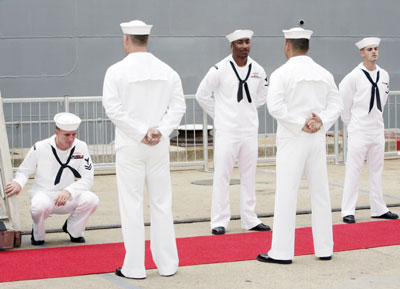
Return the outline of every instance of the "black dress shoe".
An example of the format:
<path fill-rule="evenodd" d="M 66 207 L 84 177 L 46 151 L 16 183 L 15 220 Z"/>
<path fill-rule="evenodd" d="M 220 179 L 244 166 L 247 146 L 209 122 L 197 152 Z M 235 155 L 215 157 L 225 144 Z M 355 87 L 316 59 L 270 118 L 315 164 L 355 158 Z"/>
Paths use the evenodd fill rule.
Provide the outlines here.
<path fill-rule="evenodd" d="M 84 237 L 78 237 L 76 238 L 72 236 L 71 235 L 67 230 L 67 220 L 66 220 L 62 228 L 62 230 L 70 236 L 70 241 L 76 243 L 85 243 L 85 241 Z"/>
<path fill-rule="evenodd" d="M 262 223 L 261 223 L 256 226 L 248 230 L 257 231 L 269 231 L 272 229 L 269 226 Z"/>
<path fill-rule="evenodd" d="M 388 211 L 388 212 L 380 216 L 374 216 L 371 218 L 375 218 L 390 219 L 398 219 L 398 215 L 394 213 L 393 213 L 390 211 Z"/>
<path fill-rule="evenodd" d="M 32 230 L 31 235 L 31 244 L 35 246 L 39 246 L 44 245 L 44 242 L 46 241 L 42 240 L 35 240 L 33 232 L 33 228 Z"/>
<path fill-rule="evenodd" d="M 355 219 L 354 215 L 348 215 L 344 217 L 343 218 L 343 222 L 346 223 L 354 223 L 356 222 Z"/>
<path fill-rule="evenodd" d="M 257 256 L 257 260 L 261 262 L 271 263 L 282 264 L 291 264 L 292 262 L 292 260 L 284 260 L 274 259 L 268 256 L 268 254 L 260 254 Z"/>
<path fill-rule="evenodd" d="M 217 227 L 216 227 L 212 229 L 212 234 L 215 235 L 220 235 L 225 234 L 225 228 L 221 226 Z"/>
<path fill-rule="evenodd" d="M 123 268 L 119 267 L 115 270 L 115 275 L 120 276 L 118 277 L 122 277 L 130 279 L 135 279 L 140 280 L 145 279 L 145 277 L 141 278 L 136 278 L 126 277 L 124 274 L 123 276 L 122 269 Z"/>
<path fill-rule="evenodd" d="M 319 257 L 319 260 L 326 261 L 328 261 L 332 259 L 332 256 L 325 256 L 323 257 Z"/>

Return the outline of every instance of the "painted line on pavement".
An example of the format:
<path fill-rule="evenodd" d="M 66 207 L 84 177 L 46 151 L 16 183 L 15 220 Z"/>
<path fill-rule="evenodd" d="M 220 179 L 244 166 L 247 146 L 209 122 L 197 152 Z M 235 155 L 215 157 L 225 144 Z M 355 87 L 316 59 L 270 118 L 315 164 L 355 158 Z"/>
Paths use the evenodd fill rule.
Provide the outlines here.
<path fill-rule="evenodd" d="M 259 173 L 271 175 L 276 175 L 275 171 L 271 171 L 257 170 L 257 173 Z M 384 194 L 383 196 L 391 199 L 400 200 L 400 197 L 391 195 Z M 329 186 L 340 188 L 344 188 L 344 186 L 339 184 L 335 184 L 329 183 Z M 369 190 L 364 189 L 360 189 L 359 192 L 364 193 L 368 193 L 369 195 Z M 307 180 L 304 178 L 302 178 L 302 180 Z"/>
<path fill-rule="evenodd" d="M 383 196 L 389 198 L 397 200 L 400 200 L 400 197 L 395 196 L 391 195 L 383 194 Z M 328 184 L 331 186 L 340 188 L 344 188 L 344 186 L 343 185 L 335 184 Z M 368 193 L 368 195 L 370 191 L 368 190 L 363 189 L 359 189 L 359 192 L 364 193 Z"/>
<path fill-rule="evenodd" d="M 114 284 L 126 289 L 141 289 L 141 288 L 134 285 L 125 280 L 124 279 L 124 278 L 116 276 L 114 273 L 108 273 L 104 274 L 97 274 L 101 277 L 109 281 Z"/>

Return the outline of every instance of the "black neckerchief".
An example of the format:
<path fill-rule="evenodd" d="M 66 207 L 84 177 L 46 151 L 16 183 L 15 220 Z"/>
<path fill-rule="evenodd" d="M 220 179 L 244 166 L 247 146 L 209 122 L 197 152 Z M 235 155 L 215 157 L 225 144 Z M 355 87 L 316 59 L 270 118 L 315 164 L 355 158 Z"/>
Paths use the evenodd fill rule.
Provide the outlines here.
<path fill-rule="evenodd" d="M 382 112 L 379 89 L 377 85 L 379 80 L 380 74 L 379 70 L 377 73 L 376 82 L 373 81 L 370 75 L 366 70 L 362 69 L 362 70 L 372 85 L 371 92 L 370 102 L 369 109 L 369 114 L 374 105 L 375 92 L 376 92 L 376 96 L 377 108 Z"/>
<path fill-rule="evenodd" d="M 240 77 L 232 61 L 230 61 L 230 63 L 239 81 L 239 86 L 237 94 L 237 101 L 240 102 L 243 98 L 243 84 L 245 89 L 247 97 L 249 103 L 253 102 L 252 101 L 248 87 L 247 82 L 246 82 L 250 76 L 252 64 L 250 63 L 249 65 L 248 72 L 245 79 L 243 81 Z"/>
<path fill-rule="evenodd" d="M 67 164 L 70 162 L 70 161 L 75 149 L 75 147 L 72 148 L 69 156 L 66 162 L 66 163 L 63 164 L 60 160 L 58 156 L 55 148 L 51 145 L 52 151 L 56 159 L 61 166 L 58 172 L 54 182 L 54 185 L 57 185 L 60 181 L 62 173 L 65 168 L 69 168 L 72 172 L 76 178 L 81 178 L 81 176 L 77 170 Z"/>

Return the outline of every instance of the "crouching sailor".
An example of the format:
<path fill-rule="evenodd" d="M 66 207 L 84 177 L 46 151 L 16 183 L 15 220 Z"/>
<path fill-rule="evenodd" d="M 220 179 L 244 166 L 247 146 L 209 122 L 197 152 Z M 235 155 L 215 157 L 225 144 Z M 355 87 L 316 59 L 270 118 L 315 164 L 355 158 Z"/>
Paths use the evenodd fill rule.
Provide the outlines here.
<path fill-rule="evenodd" d="M 33 221 L 31 240 L 32 245 L 43 245 L 45 238 L 45 221 L 52 214 L 71 214 L 62 226 L 63 231 L 69 235 L 71 242 L 84 243 L 84 231 L 90 215 L 96 210 L 99 200 L 95 194 L 89 191 L 93 183 L 94 171 L 86 142 L 76 139 L 77 130 L 81 122 L 79 117 L 71 113 L 63 112 L 55 115 L 54 120 L 56 124 L 55 134 L 49 138 L 38 142 L 31 148 L 26 157 L 18 169 L 14 180 L 6 186 L 5 190 L 8 197 L 14 194 L 19 194 L 27 182 L 30 175 L 35 173 L 35 180 L 29 193 L 31 203 L 30 210 Z"/>

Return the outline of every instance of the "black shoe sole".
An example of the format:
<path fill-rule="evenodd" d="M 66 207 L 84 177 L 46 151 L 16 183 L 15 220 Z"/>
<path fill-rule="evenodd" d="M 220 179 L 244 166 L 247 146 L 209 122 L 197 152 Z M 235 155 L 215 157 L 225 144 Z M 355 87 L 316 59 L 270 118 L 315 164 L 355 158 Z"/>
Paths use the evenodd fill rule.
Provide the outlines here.
<path fill-rule="evenodd" d="M 346 220 L 344 216 L 342 220 L 344 223 L 350 224 L 355 223 L 356 223 L 355 217 L 353 220 Z"/>
<path fill-rule="evenodd" d="M 34 237 L 33 233 L 33 229 L 32 228 L 31 235 L 31 245 L 35 246 L 39 246 L 44 245 L 45 241 L 43 240 L 35 240 Z"/>
<path fill-rule="evenodd" d="M 40 246 L 44 245 L 45 242 L 43 241 L 37 241 L 33 239 L 33 241 L 31 238 L 31 245 L 36 246 Z"/>
<path fill-rule="evenodd" d="M 70 234 L 67 230 L 67 220 L 66 220 L 62 228 L 63 231 L 69 235 L 70 239 L 71 242 L 76 243 L 84 243 L 86 242 L 84 238 L 85 237 L 80 237 L 76 238 L 70 235 Z"/>
<path fill-rule="evenodd" d="M 344 223 L 349 224 L 353 224 L 357 222 L 353 221 L 345 221 L 343 220 Z"/>
<path fill-rule="evenodd" d="M 380 219 L 393 220 L 398 219 L 398 215 L 397 217 L 387 217 L 377 216 L 373 216 L 370 218 Z"/>
<path fill-rule="evenodd" d="M 261 262 L 268 263 L 280 264 L 287 265 L 292 263 L 292 260 L 279 260 L 270 258 L 270 257 L 266 259 L 259 256 L 257 256 L 257 260 Z"/>
<path fill-rule="evenodd" d="M 114 272 L 116 276 L 125 278 L 130 279 L 141 280 L 146 279 L 146 277 L 140 278 L 126 277 L 124 274 L 123 276 L 122 269 L 123 268 L 119 267 L 114 271 L 116 272 Z"/>
<path fill-rule="evenodd" d="M 319 257 L 319 260 L 324 261 L 328 261 L 332 259 L 332 256 L 326 256 L 324 257 Z"/>
<path fill-rule="evenodd" d="M 222 229 L 217 229 L 219 230 L 212 229 L 211 233 L 214 235 L 221 235 L 225 234 L 225 229 L 224 227 L 222 231 Z"/>
<path fill-rule="evenodd" d="M 75 238 L 70 236 L 70 241 L 74 243 L 84 243 L 86 242 L 84 238 L 83 237 Z"/>
<path fill-rule="evenodd" d="M 263 231 L 271 231 L 271 228 L 259 229 L 251 228 L 253 229 L 249 229 L 249 231 L 260 231 L 258 232 Z"/>

